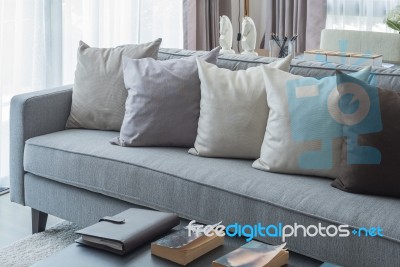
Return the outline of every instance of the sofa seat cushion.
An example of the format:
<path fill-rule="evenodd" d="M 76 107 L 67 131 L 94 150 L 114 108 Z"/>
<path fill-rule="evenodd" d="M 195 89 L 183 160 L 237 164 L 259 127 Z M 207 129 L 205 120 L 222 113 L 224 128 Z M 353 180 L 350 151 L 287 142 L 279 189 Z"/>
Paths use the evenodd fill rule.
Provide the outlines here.
<path fill-rule="evenodd" d="M 358 237 L 334 238 L 328 244 L 324 238 L 310 238 L 303 242 L 303 237 L 294 238 L 287 240 L 290 249 L 323 260 L 329 257 L 329 246 L 334 250 L 340 247 L 345 260 L 347 253 L 350 259 L 358 254 L 360 246 L 372 251 L 386 242 L 385 250 L 400 249 L 400 228 L 397 224 L 400 220 L 400 200 L 392 198 L 352 194 L 341 191 L 331 187 L 329 179 L 264 172 L 251 168 L 252 161 L 245 160 L 206 158 L 193 156 L 187 153 L 187 149 L 175 148 L 140 147 L 130 148 L 111 145 L 108 141 L 118 134 L 114 132 L 74 129 L 49 134 L 29 139 L 25 144 L 24 167 L 27 172 L 53 180 L 103 194 L 133 203 L 167 211 L 173 211 L 186 218 L 195 219 L 208 223 L 224 220 L 224 223 L 261 223 L 266 224 L 279 223 L 326 224 L 347 224 L 354 228 L 380 226 L 385 236 L 366 239 Z M 354 238 L 359 238 L 359 244 L 354 246 Z M 268 241 L 275 243 L 281 243 L 275 238 Z M 372 261 L 376 260 L 371 256 Z"/>

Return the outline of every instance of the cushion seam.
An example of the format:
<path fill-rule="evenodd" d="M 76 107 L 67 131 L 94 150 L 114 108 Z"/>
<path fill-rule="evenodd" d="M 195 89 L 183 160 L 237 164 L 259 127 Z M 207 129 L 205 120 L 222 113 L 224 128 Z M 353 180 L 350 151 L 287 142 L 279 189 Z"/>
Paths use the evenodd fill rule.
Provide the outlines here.
<path fill-rule="evenodd" d="M 185 54 L 175 53 L 169 52 L 159 51 L 158 53 L 175 56 L 186 57 L 190 57 L 196 55 L 196 53 L 197 53 L 200 51 L 190 51 L 194 53 L 190 54 Z M 208 51 L 201 51 L 201 52 L 205 52 L 204 53 Z"/>
<path fill-rule="evenodd" d="M 348 69 L 341 67 L 333 68 L 329 68 L 317 66 L 306 66 L 294 63 L 289 66 L 293 67 L 304 68 L 308 69 L 327 70 L 339 70 L 351 72 L 356 72 L 359 70 Z M 231 59 L 222 57 L 218 57 L 218 60 L 233 61 L 240 63 L 241 62 L 245 63 L 264 64 L 268 65 L 269 64 L 273 62 L 274 62 L 274 60 L 270 62 L 264 62 L 262 58 L 260 58 L 260 61 L 255 60 L 251 60 Z M 169 55 L 184 57 L 188 57 L 192 56 L 196 54 L 196 51 L 193 51 L 193 54 L 183 54 L 168 52 L 163 51 L 159 51 L 159 53 Z M 393 76 L 397 77 L 400 76 L 400 74 L 386 73 L 382 73 L 371 71 L 371 75 L 386 76 Z M 311 62 L 309 61 L 301 61 L 304 62 Z"/>
<path fill-rule="evenodd" d="M 297 213 L 317 219 L 321 219 L 332 223 L 343 224 L 334 220 L 323 217 L 323 216 L 311 214 L 306 212 L 297 210 L 265 200 L 260 199 L 256 197 L 252 197 L 235 192 L 225 189 L 214 186 L 213 185 L 205 184 L 182 177 L 162 171 L 153 169 L 149 167 L 137 165 L 137 164 L 125 162 L 120 160 L 110 159 L 98 156 L 87 154 L 79 153 L 57 148 L 34 144 L 27 144 L 29 145 L 55 150 L 61 151 L 73 154 L 76 154 L 99 159 L 108 160 L 141 168 L 167 175 L 180 179 L 185 181 L 219 190 L 242 197 L 249 199 L 258 201 L 280 208 L 285 209 L 292 212 Z M 384 236 L 385 237 L 378 237 L 398 242 L 400 242 L 400 239 L 393 238 Z M 349 225 L 351 228 L 359 229 L 358 227 Z M 96 189 L 95 187 L 87 186 L 90 187 Z M 130 197 L 130 196 L 123 195 L 123 196 Z M 81 186 L 86 186 L 82 184 Z M 96 190 L 101 190 L 100 188 Z M 24 170 L 29 171 L 30 170 Z M 102 190 L 108 192 L 108 191 Z"/>
<path fill-rule="evenodd" d="M 218 57 L 218 60 L 232 61 L 240 63 L 250 63 L 259 64 L 263 64 L 267 65 L 273 62 L 278 61 L 276 60 L 272 60 L 269 62 L 262 61 L 264 59 L 262 58 L 258 59 L 261 61 L 254 60 L 248 60 L 234 59 L 224 58 Z"/>
<path fill-rule="evenodd" d="M 129 203 L 136 204 L 134 205 L 144 206 L 153 209 L 161 211 L 176 213 L 179 217 L 184 219 L 191 220 L 195 220 L 198 222 L 205 224 L 209 224 L 216 223 L 207 219 L 201 218 L 196 214 L 186 213 L 188 212 L 180 213 L 182 212 L 177 213 L 174 209 L 173 207 L 169 209 L 159 205 L 158 204 L 143 200 L 135 198 L 134 199 L 138 201 L 134 203 L 133 202 L 127 201 Z M 303 255 L 311 258 L 317 260 L 324 262 L 328 261 L 327 259 L 319 257 L 321 256 L 319 255 L 313 255 L 309 253 L 301 252 L 301 251 L 297 249 L 293 249 L 292 245 L 287 247 L 292 251 Z M 58 181 L 58 179 L 54 179 L 54 182 L 61 182 L 59 183 L 65 184 L 69 186 L 73 186 L 62 181 Z M 258 240 L 263 241 L 263 240 L 259 238 L 255 238 L 255 240 Z M 50 179 L 43 176 L 41 176 L 41 178 L 48 179 Z M 84 188 L 80 188 L 84 190 L 88 190 L 89 189 Z M 104 195 L 108 197 L 112 197 L 113 196 Z"/>
<path fill-rule="evenodd" d="M 231 61 L 249 63 L 265 64 L 269 64 L 277 60 L 273 60 L 270 62 L 265 62 L 263 60 L 262 62 L 263 58 L 259 58 L 260 61 L 254 60 L 246 60 L 236 59 L 232 59 L 221 57 L 219 55 L 218 60 L 220 60 Z M 193 54 L 182 54 L 169 52 L 159 51 L 159 53 L 169 55 L 185 57 L 189 57 L 195 55 L 197 51 L 193 51 L 192 50 Z M 204 52 L 203 50 L 202 52 Z"/>
<path fill-rule="evenodd" d="M 324 70 L 338 70 L 350 72 L 356 72 L 360 70 L 348 69 L 339 66 L 336 68 L 327 67 L 315 66 L 309 66 L 297 64 L 295 63 L 296 64 L 291 64 L 291 67 L 294 68 L 303 68 L 307 69 Z M 394 76 L 396 77 L 400 76 L 400 74 L 392 73 L 383 73 L 371 71 L 371 75 L 384 76 Z M 305 62 L 310 62 L 308 61 L 302 61 Z"/>

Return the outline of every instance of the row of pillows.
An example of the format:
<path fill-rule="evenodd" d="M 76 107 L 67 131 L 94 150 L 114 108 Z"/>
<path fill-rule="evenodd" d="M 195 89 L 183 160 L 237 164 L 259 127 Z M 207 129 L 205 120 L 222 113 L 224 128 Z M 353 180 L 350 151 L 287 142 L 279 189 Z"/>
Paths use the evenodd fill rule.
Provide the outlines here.
<path fill-rule="evenodd" d="M 368 67 L 357 72 L 347 75 L 338 71 L 335 76 L 319 79 L 299 76 L 264 67 L 264 77 L 269 109 L 269 115 L 260 158 L 253 163 L 254 168 L 276 172 L 318 176 L 334 178 L 332 186 L 345 191 L 356 193 L 381 195 L 395 197 L 400 197 L 400 180 L 398 176 L 400 169 L 398 162 L 400 155 L 400 125 L 395 121 L 400 111 L 400 95 L 396 92 L 378 88 L 367 83 L 371 68 Z"/>
<path fill-rule="evenodd" d="M 372 87 L 366 83 L 372 69 L 366 68 L 349 76 L 342 74 L 318 80 L 289 74 L 290 57 L 270 64 L 237 71 L 219 68 L 215 65 L 219 52 L 219 47 L 199 58 L 192 57 L 162 61 L 155 60 L 161 40 L 152 43 L 105 49 L 90 48 L 82 42 L 78 52 L 78 60 L 71 113 L 66 128 L 83 128 L 107 130 L 120 130 L 120 136 L 113 139 L 111 143 L 123 146 L 162 146 L 193 147 L 188 152 L 197 156 L 257 159 L 253 164 L 254 168 L 267 171 L 319 176 L 334 178 L 333 186 L 351 192 L 386 195 L 400 197 L 399 180 L 394 177 L 397 170 L 396 159 L 399 153 L 393 136 L 400 130 L 395 124 L 387 121 L 389 130 L 382 132 L 386 117 L 394 116 L 397 107 L 387 105 L 381 98 L 400 101 L 397 93 Z M 379 108 L 378 113 L 359 107 L 368 99 L 369 108 Z M 91 103 L 82 101 L 82 92 L 86 93 Z M 353 103 L 352 95 L 360 97 L 359 102 Z M 357 110 L 365 110 L 361 116 Z"/>

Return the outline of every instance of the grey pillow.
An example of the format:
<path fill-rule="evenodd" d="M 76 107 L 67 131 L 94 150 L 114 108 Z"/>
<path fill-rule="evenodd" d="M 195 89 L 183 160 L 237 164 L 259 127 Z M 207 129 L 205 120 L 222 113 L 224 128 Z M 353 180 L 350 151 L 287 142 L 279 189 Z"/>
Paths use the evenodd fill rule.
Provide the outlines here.
<path fill-rule="evenodd" d="M 336 76 L 340 95 L 344 98 L 348 92 L 354 91 L 357 88 L 365 92 L 363 97 L 358 99 L 359 105 L 368 107 L 368 113 L 363 116 L 360 122 L 360 117 L 356 116 L 349 117 L 345 124 L 341 126 L 344 136 L 342 143 L 341 160 L 339 177 L 332 182 L 332 186 L 348 192 L 388 196 L 400 198 L 400 181 L 399 177 L 400 169 L 399 161 L 400 155 L 400 144 L 399 140 L 400 130 L 400 126 L 398 122 L 398 117 L 400 113 L 400 94 L 394 91 L 382 89 L 376 87 L 360 81 L 343 73 L 337 72 Z M 347 101 L 347 109 L 351 108 L 352 101 Z"/>
<path fill-rule="evenodd" d="M 149 58 L 139 60 L 124 58 L 123 66 L 125 85 L 128 91 L 128 96 L 126 102 L 126 112 L 121 129 L 120 136 L 111 140 L 112 144 L 124 146 L 164 146 L 187 147 L 193 146 L 197 132 L 197 127 L 200 109 L 200 85 L 196 57 L 188 57 L 188 58 L 159 61 Z M 211 63 L 216 63 L 220 48 L 218 47 L 201 58 Z"/>
<path fill-rule="evenodd" d="M 104 130 L 120 130 L 125 110 L 125 102 L 127 95 L 124 85 L 122 67 L 122 57 L 125 56 L 131 58 L 144 58 L 146 57 L 157 58 L 159 48 L 162 40 L 158 39 L 152 42 L 136 45 L 126 45 L 113 48 L 93 48 L 81 41 L 80 42 L 77 54 L 77 64 L 72 99 L 71 112 L 66 124 L 66 128 L 80 128 Z"/>
<path fill-rule="evenodd" d="M 218 67 L 198 59 L 198 64 L 201 87 L 200 116 L 199 120 L 196 140 L 193 148 L 189 150 L 189 153 L 199 156 L 214 157 L 237 158 L 255 159 L 259 157 L 268 117 L 268 110 L 266 93 L 261 66 L 235 71 Z M 279 60 L 267 65 L 270 68 L 278 68 L 288 72 L 290 67 L 291 57 L 288 57 L 282 60 Z"/>

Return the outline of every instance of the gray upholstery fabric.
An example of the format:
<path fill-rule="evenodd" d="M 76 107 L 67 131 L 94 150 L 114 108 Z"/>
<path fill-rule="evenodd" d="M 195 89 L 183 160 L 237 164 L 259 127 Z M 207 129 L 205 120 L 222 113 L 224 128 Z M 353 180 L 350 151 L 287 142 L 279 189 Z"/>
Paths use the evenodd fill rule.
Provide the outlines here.
<path fill-rule="evenodd" d="M 139 59 L 124 58 L 123 66 L 125 86 L 128 91 L 125 107 L 125 113 L 119 137 L 112 138 L 112 144 L 124 146 L 165 146 L 188 147 L 193 146 L 196 136 L 200 110 L 200 80 L 195 56 L 187 58 L 158 61 L 151 58 Z M 219 47 L 200 57 L 211 64 L 215 65 L 219 52 Z"/>
<path fill-rule="evenodd" d="M 121 200 L 96 193 L 76 187 L 70 186 L 28 173 L 24 176 L 26 191 L 26 204 L 28 206 L 75 223 L 83 227 L 96 223 L 101 218 L 108 216 L 117 214 L 129 208 L 142 207 Z"/>
<path fill-rule="evenodd" d="M 250 67 L 253 67 L 258 66 L 261 64 L 268 64 L 278 60 L 279 59 L 273 58 L 250 55 L 230 54 L 226 54 L 224 55 L 220 55 L 217 62 L 217 66 L 233 70 L 244 70 Z"/>
<path fill-rule="evenodd" d="M 258 56 L 249 55 L 231 54 L 224 55 L 219 55 L 217 63 L 217 66 L 221 68 L 225 68 L 233 70 L 244 70 L 250 67 L 254 67 L 263 64 L 268 64 L 277 60 L 277 59 L 273 58 Z M 158 56 L 158 60 L 165 60 L 175 58 L 179 58 L 186 57 L 194 55 L 200 56 L 205 54 L 205 51 L 195 51 L 176 49 L 172 49 L 160 48 Z"/>
<path fill-rule="evenodd" d="M 200 51 L 186 50 L 171 48 L 160 48 L 159 51 L 158 56 L 158 60 L 164 60 L 181 58 L 186 57 L 195 56 L 199 56 L 204 55 L 208 52 L 206 51 Z"/>
<path fill-rule="evenodd" d="M 312 177 L 302 177 L 262 172 L 252 169 L 250 161 L 199 158 L 187 154 L 186 149 L 162 148 L 124 148 L 110 145 L 107 140 L 117 133 L 77 130 L 80 134 L 63 130 L 71 107 L 72 86 L 20 95 L 14 98 L 11 103 L 11 159 L 10 172 L 12 200 L 81 224 L 90 224 L 102 214 L 114 214 L 127 207 L 127 201 L 163 210 L 177 211 L 181 216 L 211 224 L 223 219 L 226 224 L 235 221 L 243 223 L 288 223 L 317 224 L 322 221 L 325 226 L 328 221 L 350 223 L 356 226 L 375 226 L 379 224 L 384 228 L 385 238 L 361 238 L 352 236 L 348 238 L 302 238 L 290 239 L 288 245 L 291 250 L 323 260 L 349 266 L 396 266 L 400 262 L 399 249 L 399 200 L 382 197 L 361 196 L 342 192 L 329 186 L 329 180 Z M 320 77 L 334 74 L 334 68 L 356 71 L 360 68 L 313 62 L 305 62 L 293 60 L 291 72 L 295 74 Z M 270 63 L 273 59 L 253 56 L 225 55 L 219 57 L 218 66 L 235 70 Z M 81 144 L 87 142 L 81 149 L 94 155 L 89 156 L 53 149 L 29 145 L 24 153 L 25 139 L 58 131 L 63 131 L 38 138 L 53 142 L 56 135 L 59 146 L 67 140 L 66 146 L 75 150 Z M 379 85 L 384 88 L 399 91 L 400 69 L 373 68 L 373 72 Z M 178 58 L 195 54 L 200 55 L 206 53 L 172 49 L 160 49 L 159 59 Z M 23 157 L 28 167 L 54 176 L 52 180 L 26 173 L 24 178 Z M 102 159 L 99 151 L 115 160 Z M 108 149 L 96 148 L 100 141 Z M 133 165 L 123 161 L 128 155 Z M 264 241 L 279 243 L 275 238 Z M 77 184 L 78 187 L 68 186 L 63 183 Z M 63 139 L 71 133 L 76 137 Z M 86 186 L 90 191 L 77 188 Z M 220 179 L 222 172 L 226 179 Z M 51 181 L 58 179 L 63 182 Z M 190 165 L 204 168 L 195 168 Z"/>
<path fill-rule="evenodd" d="M 361 70 L 364 66 L 351 66 L 332 63 L 315 62 L 296 59 L 292 60 L 290 72 L 293 74 L 308 77 L 313 77 L 320 78 L 335 75 L 335 71 L 338 70 L 348 73 L 355 72 Z M 217 62 L 218 67 L 234 70 L 238 70 L 245 69 L 263 64 L 268 64 L 277 60 L 273 58 L 259 56 L 244 55 L 235 54 L 231 55 L 220 55 Z M 393 68 L 373 67 L 372 72 L 369 78 L 369 83 L 384 89 L 394 90 L 400 92 L 400 68 Z M 193 55 L 201 55 L 207 52 L 202 51 L 192 51 L 177 49 L 172 49 L 160 48 L 159 54 L 158 56 L 160 60 L 185 57 Z"/>
<path fill-rule="evenodd" d="M 24 181 L 23 158 L 25 141 L 29 138 L 53 132 L 64 130 L 66 121 L 70 113 L 72 94 L 72 85 L 19 95 L 12 98 L 11 102 L 10 119 L 10 176 L 11 200 L 24 205 Z"/>
<path fill-rule="evenodd" d="M 124 84 L 122 68 L 122 57 L 124 56 L 137 59 L 150 57 L 156 59 L 158 54 L 159 47 L 161 43 L 161 39 L 156 39 L 155 41 L 142 44 L 133 44 L 115 47 L 116 48 L 98 48 L 90 47 L 81 41 L 80 42 L 77 54 L 77 64 L 75 72 L 74 87 L 73 91 L 71 113 L 66 124 L 66 128 L 79 128 L 120 131 L 120 130 L 125 111 L 125 102 L 127 95 Z"/>
<path fill-rule="evenodd" d="M 287 240 L 290 249 L 318 259 L 332 261 L 351 266 L 360 266 L 364 263 L 388 266 L 400 260 L 400 255 L 393 253 L 400 248 L 400 229 L 397 224 L 400 219 L 399 199 L 349 194 L 330 187 L 330 180 L 303 176 L 295 176 L 261 172 L 251 168 L 251 161 L 201 158 L 187 154 L 186 149 L 174 148 L 126 148 L 109 145 L 108 140 L 115 134 L 111 132 L 84 130 L 67 130 L 33 138 L 27 141 L 24 163 L 25 170 L 33 174 L 140 205 L 163 210 L 171 210 L 186 218 L 198 219 L 207 223 L 223 220 L 227 223 L 239 222 L 244 223 L 292 223 L 315 224 L 344 223 L 354 227 L 366 227 L 379 226 L 383 228 L 385 237 L 363 238 L 356 237 L 324 239 L 316 237 L 311 239 L 300 237 Z M 279 243 L 277 239 L 270 238 L 265 241 Z M 337 257 L 337 252 L 341 250 L 341 256 Z"/>
<path fill-rule="evenodd" d="M 348 74 L 349 73 L 358 71 L 362 69 L 362 66 L 351 66 L 332 63 L 327 63 L 307 61 L 297 60 L 293 60 L 290 72 L 294 74 L 309 77 L 313 77 L 320 78 L 335 75 L 335 71 L 338 70 Z M 400 92 L 400 68 L 393 68 L 373 67 L 371 74 L 369 78 L 369 84 L 385 89 L 392 90 Z"/>
<path fill-rule="evenodd" d="M 27 189 L 27 205 L 41 210 L 48 213 L 75 223 L 83 227 L 85 227 L 97 222 L 101 217 L 117 214 L 129 208 L 144 208 L 146 207 L 140 206 L 86 190 L 52 181 L 52 180 L 27 173 L 25 177 Z M 290 251 L 290 267 L 316 267 L 321 265 L 321 262 Z M 238 246 L 242 245 L 243 241 L 238 239 L 230 239 L 224 241 L 228 244 Z M 181 224 L 186 224 L 189 222 L 183 219 Z M 197 220 L 200 222 L 206 222 L 202 220 Z"/>

